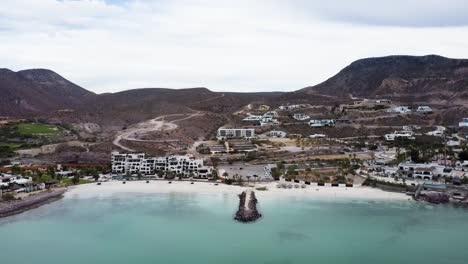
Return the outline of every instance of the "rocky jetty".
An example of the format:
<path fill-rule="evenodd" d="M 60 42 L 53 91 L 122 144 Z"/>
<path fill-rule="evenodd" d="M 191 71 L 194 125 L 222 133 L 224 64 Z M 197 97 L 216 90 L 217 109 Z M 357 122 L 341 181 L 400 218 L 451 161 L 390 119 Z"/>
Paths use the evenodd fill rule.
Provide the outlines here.
<path fill-rule="evenodd" d="M 0 202 L 0 217 L 4 217 L 9 216 L 23 212 L 40 206 L 60 199 L 65 192 L 67 188 L 60 188 L 49 191 L 46 191 L 24 198 L 20 200 L 16 200 L 7 202 Z"/>
<path fill-rule="evenodd" d="M 450 201 L 450 197 L 447 193 L 435 192 L 424 192 L 426 193 L 422 193 L 419 198 L 424 201 L 435 204 L 442 204 L 449 203 Z"/>
<path fill-rule="evenodd" d="M 257 200 L 254 192 L 252 191 L 243 191 L 239 196 L 239 206 L 238 210 L 235 215 L 234 219 L 240 222 L 251 222 L 255 221 L 261 217 L 262 215 L 258 212 L 257 208 L 257 204 L 258 200 Z"/>

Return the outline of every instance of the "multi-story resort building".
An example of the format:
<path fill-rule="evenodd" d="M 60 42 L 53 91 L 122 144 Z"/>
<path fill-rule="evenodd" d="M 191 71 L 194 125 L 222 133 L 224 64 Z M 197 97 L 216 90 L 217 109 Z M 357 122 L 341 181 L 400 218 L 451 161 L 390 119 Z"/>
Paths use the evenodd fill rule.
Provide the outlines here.
<path fill-rule="evenodd" d="M 217 139 L 219 140 L 232 139 L 238 139 L 243 138 L 247 139 L 254 138 L 255 136 L 255 129 L 249 129 L 251 128 L 246 129 L 242 128 L 219 128 L 217 132 Z"/>
<path fill-rule="evenodd" d="M 145 157 L 145 154 L 140 153 L 136 154 L 125 154 L 117 152 L 112 152 L 112 172 L 119 174 L 128 174 L 126 173 L 135 174 L 140 173 L 144 175 L 155 175 L 159 172 L 163 172 L 165 173 L 170 172 L 184 177 L 207 178 L 211 178 L 213 173 L 213 166 L 205 166 L 203 159 L 196 159 L 189 155 L 179 155 L 160 157 Z"/>

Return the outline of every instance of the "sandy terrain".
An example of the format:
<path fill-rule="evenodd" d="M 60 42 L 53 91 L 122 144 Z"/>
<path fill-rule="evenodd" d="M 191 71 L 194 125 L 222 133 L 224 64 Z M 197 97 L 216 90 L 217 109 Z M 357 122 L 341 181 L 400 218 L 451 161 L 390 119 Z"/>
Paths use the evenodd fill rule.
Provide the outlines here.
<path fill-rule="evenodd" d="M 80 185 L 72 188 L 65 195 L 66 198 L 88 198 L 100 196 L 105 196 L 117 193 L 181 193 L 192 192 L 206 194 L 222 193 L 234 195 L 240 194 L 244 190 L 253 188 L 251 187 L 243 187 L 220 184 L 216 186 L 212 183 L 206 182 L 195 182 L 193 185 L 185 181 L 184 182 L 174 181 L 170 184 L 166 181 L 150 181 L 150 184 L 143 181 L 136 181 L 124 183 L 117 181 L 113 182 L 105 182 L 101 185 L 91 184 Z M 412 198 L 404 194 L 381 191 L 382 190 L 366 187 L 355 187 L 351 188 L 339 187 L 324 187 L 308 186 L 304 189 L 277 189 L 277 183 L 268 183 L 266 184 L 258 184 L 254 187 L 267 187 L 268 191 L 256 191 L 256 194 L 259 199 L 266 199 L 280 197 L 289 197 L 321 199 L 329 200 L 338 199 L 386 200 L 408 200 Z"/>
<path fill-rule="evenodd" d="M 166 121 L 165 118 L 169 117 L 178 116 L 184 116 L 189 114 L 177 114 L 160 116 L 156 118 L 146 121 L 137 124 L 129 128 L 122 133 L 117 135 L 113 142 L 113 144 L 123 149 L 131 152 L 135 151 L 135 150 L 123 145 L 120 140 L 124 140 L 140 142 L 158 143 L 172 141 L 170 140 L 147 140 L 139 139 L 138 137 L 149 133 L 155 131 L 167 131 L 176 129 L 178 126 L 175 122 L 183 121 L 203 114 L 201 112 L 197 112 L 185 117 L 181 118 L 170 121 Z"/>

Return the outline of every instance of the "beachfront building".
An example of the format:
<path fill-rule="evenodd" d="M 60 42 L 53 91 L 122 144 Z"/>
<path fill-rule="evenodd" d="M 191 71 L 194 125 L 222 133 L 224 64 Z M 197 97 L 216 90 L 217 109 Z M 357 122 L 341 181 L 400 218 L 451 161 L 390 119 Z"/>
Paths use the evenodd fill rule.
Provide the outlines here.
<path fill-rule="evenodd" d="M 234 139 L 238 139 L 242 138 L 246 139 L 250 139 L 255 137 L 255 130 L 250 128 L 246 129 L 242 128 L 219 128 L 217 132 L 217 139 L 219 140 Z"/>
<path fill-rule="evenodd" d="M 196 159 L 190 155 L 178 155 L 159 157 L 146 157 L 143 153 L 135 154 L 128 154 L 116 152 L 113 152 L 111 161 L 112 165 L 112 172 L 118 174 L 136 174 L 140 173 L 144 175 L 154 175 L 160 172 L 170 172 L 184 177 L 207 178 L 212 178 L 213 166 L 205 166 L 203 159 Z"/>
<path fill-rule="evenodd" d="M 312 127 L 330 127 L 335 125 L 335 120 L 331 119 L 314 119 L 309 121 L 309 126 Z"/>

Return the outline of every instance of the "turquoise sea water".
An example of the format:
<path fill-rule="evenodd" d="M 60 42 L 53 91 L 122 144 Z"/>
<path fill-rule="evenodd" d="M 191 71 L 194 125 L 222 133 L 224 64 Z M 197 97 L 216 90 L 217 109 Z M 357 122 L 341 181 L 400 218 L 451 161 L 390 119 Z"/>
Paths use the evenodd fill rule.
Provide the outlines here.
<path fill-rule="evenodd" d="M 260 209 L 264 216 L 260 221 L 252 224 L 242 224 L 231 220 L 238 203 L 237 197 L 225 194 L 210 195 L 194 194 L 132 194 L 128 193 L 89 199 L 67 198 L 22 214 L 0 220 L 0 263 L 11 264 L 21 263 L 50 264 L 61 263 L 75 264 L 181 263 L 266 263 L 270 264 L 315 263 L 415 263 L 436 264 L 468 263 L 468 210 L 442 206 L 432 206 L 408 202 L 322 201 L 294 198 L 260 199 Z"/>

